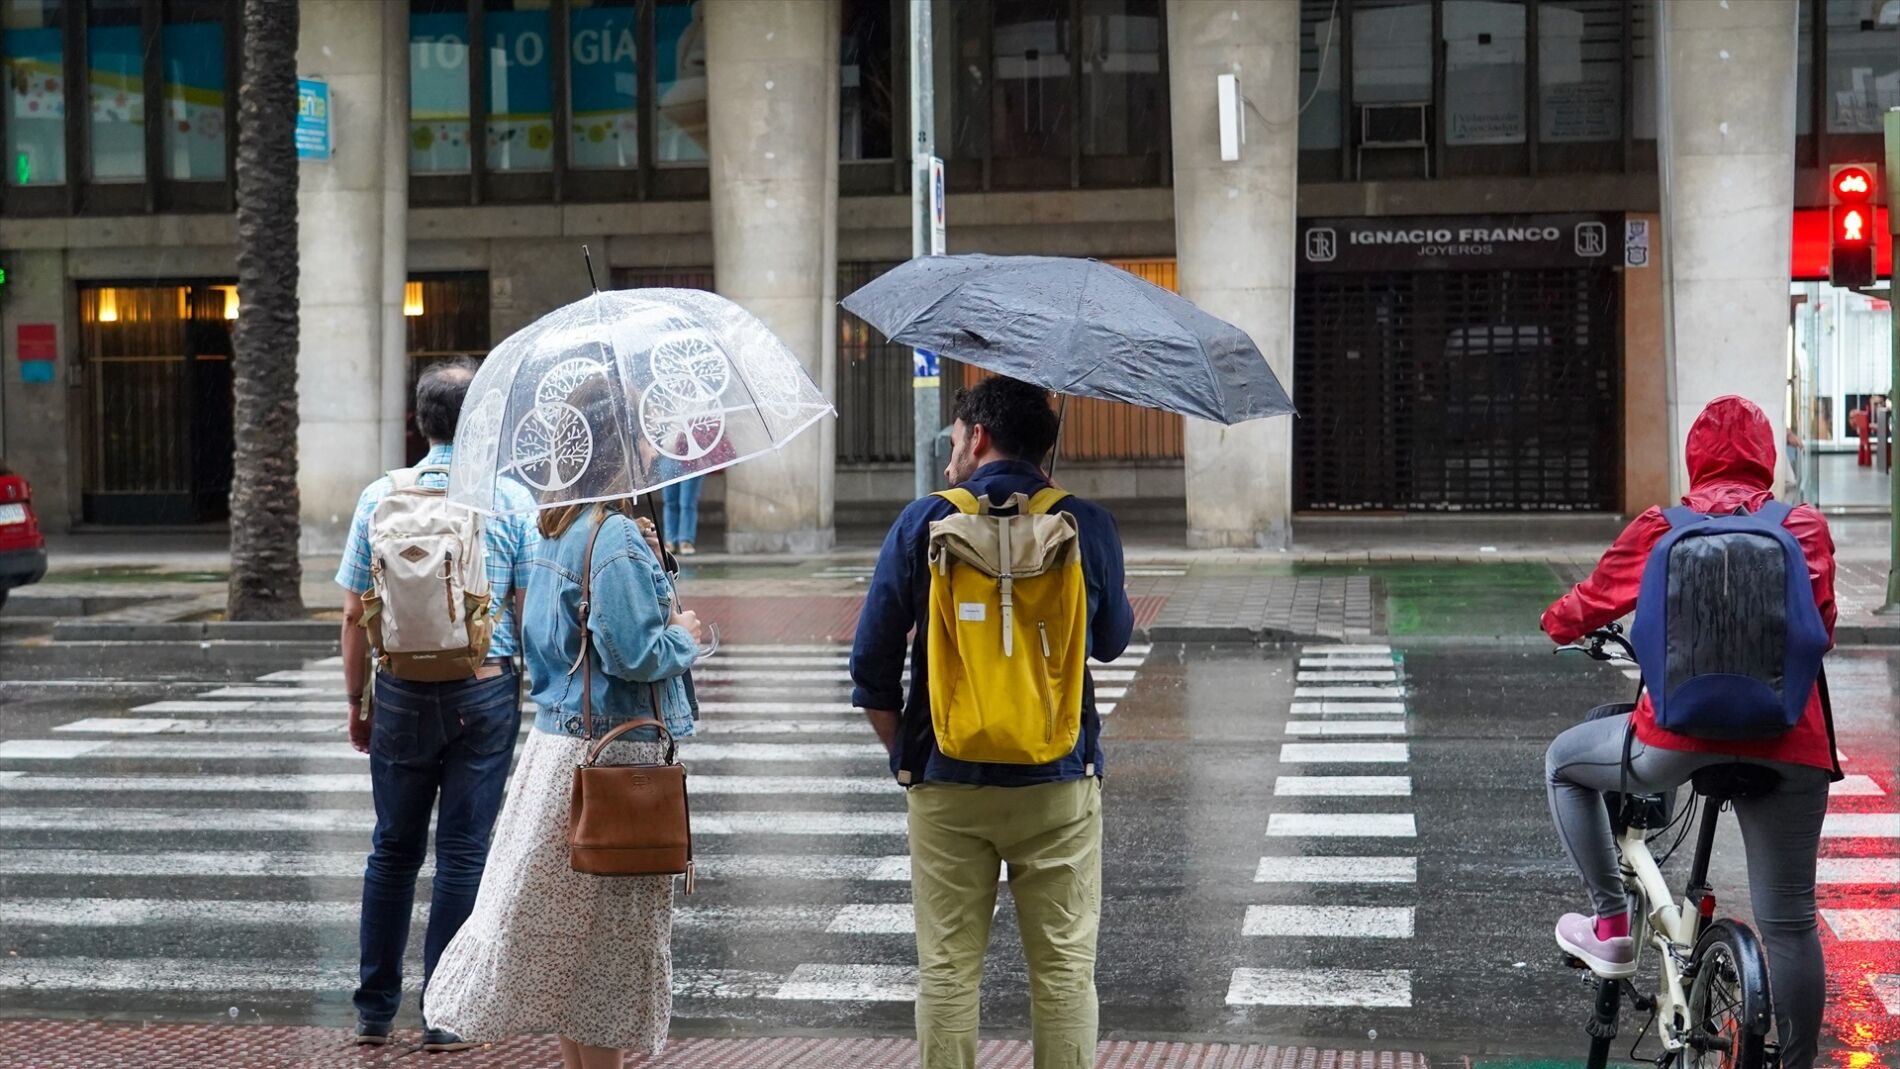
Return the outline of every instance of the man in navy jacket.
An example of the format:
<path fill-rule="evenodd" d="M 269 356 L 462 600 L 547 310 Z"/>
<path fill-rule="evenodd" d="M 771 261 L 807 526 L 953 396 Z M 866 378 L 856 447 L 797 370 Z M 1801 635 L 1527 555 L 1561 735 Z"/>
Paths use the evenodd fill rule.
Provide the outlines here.
<path fill-rule="evenodd" d="M 892 772 L 907 794 L 920 980 L 916 1017 L 924 1069 L 971 1069 L 975 1064 L 981 972 L 1002 864 L 1006 864 L 1031 977 L 1033 1038 L 1037 1068 L 1092 1066 L 1097 1032 L 1094 968 L 1100 909 L 1102 751 L 1092 683 L 1085 685 L 1082 728 L 1074 751 L 1046 765 L 983 764 L 950 759 L 938 752 L 929 705 L 925 621 L 930 579 L 926 558 L 930 524 L 958 511 L 949 501 L 931 495 L 908 505 L 887 535 L 860 618 L 851 662 L 855 699 L 890 752 Z M 958 394 L 947 481 L 1001 506 L 1014 494 L 1032 495 L 1050 484 L 1040 466 L 1056 442 L 1058 423 L 1045 390 L 998 376 Z M 1124 557 L 1115 519 L 1098 505 L 1070 496 L 1055 507 L 1076 518 L 1087 592 L 1089 654 L 1104 663 L 1120 656 L 1132 633 L 1133 615 L 1124 587 Z M 908 696 L 901 686 L 907 648 L 911 672 Z"/>

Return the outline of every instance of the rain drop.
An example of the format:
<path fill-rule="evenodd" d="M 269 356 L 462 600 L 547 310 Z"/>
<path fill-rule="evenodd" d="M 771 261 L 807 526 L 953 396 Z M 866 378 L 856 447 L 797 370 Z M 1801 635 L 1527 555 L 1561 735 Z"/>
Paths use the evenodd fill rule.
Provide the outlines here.
<path fill-rule="evenodd" d="M 240 1015 L 240 1010 L 234 1006 L 228 1009 L 227 1014 L 231 1019 L 237 1019 Z"/>
<path fill-rule="evenodd" d="M 1378 1036 L 1376 1028 L 1368 1029 L 1368 1041 L 1376 1041 Z"/>

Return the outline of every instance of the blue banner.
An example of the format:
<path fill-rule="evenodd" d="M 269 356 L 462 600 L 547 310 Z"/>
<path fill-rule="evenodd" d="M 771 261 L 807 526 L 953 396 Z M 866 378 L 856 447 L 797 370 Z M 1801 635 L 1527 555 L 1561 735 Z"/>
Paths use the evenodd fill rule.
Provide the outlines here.
<path fill-rule="evenodd" d="M 571 102 L 576 118 L 597 113 L 629 111 L 636 107 L 638 96 L 636 30 L 636 9 L 626 7 L 576 8 L 571 15 Z"/>

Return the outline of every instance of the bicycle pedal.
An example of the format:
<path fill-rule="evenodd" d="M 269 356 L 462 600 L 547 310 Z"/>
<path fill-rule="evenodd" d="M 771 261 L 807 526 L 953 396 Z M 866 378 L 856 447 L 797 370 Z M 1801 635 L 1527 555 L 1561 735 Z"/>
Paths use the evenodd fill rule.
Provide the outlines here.
<path fill-rule="evenodd" d="M 1573 955 L 1559 951 L 1563 966 L 1592 975 L 1588 965 L 1581 959 Z"/>

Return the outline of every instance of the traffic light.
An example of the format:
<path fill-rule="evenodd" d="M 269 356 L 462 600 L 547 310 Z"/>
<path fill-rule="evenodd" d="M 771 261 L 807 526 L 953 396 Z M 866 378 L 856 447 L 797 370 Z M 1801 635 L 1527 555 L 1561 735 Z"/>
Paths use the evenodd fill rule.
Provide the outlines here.
<path fill-rule="evenodd" d="M 1875 225 L 1874 192 L 1876 185 L 1876 167 L 1872 164 L 1851 164 L 1832 167 L 1830 179 L 1830 266 L 1829 279 L 1832 285 L 1844 288 L 1863 288 L 1872 286 L 1876 280 L 1877 235 Z"/>

